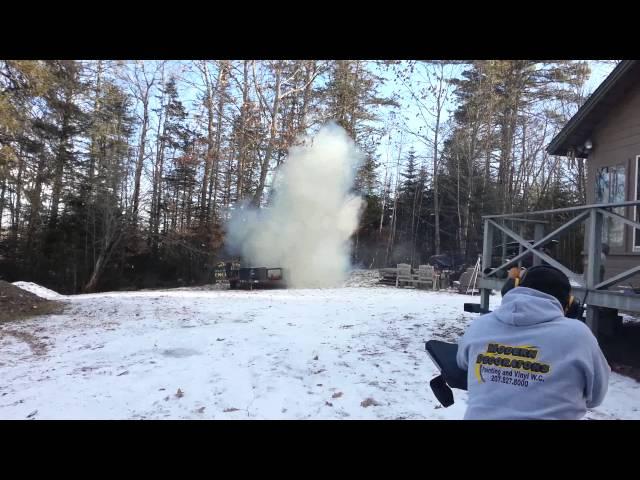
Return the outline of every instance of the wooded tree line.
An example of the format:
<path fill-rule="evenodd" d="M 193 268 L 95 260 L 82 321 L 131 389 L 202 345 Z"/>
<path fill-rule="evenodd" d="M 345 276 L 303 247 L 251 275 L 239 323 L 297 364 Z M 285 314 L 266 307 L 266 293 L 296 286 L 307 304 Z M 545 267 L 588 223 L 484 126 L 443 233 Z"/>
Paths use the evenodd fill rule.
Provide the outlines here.
<path fill-rule="evenodd" d="M 354 236 L 354 263 L 372 268 L 407 261 L 416 265 L 437 253 L 456 253 L 472 260 L 481 249 L 481 215 L 535 208 L 560 207 L 585 201 L 585 174 L 583 162 L 549 158 L 544 149 L 549 140 L 584 100 L 584 85 L 590 71 L 584 62 L 483 61 L 451 62 L 289 61 L 5 61 L 0 61 L 0 277 L 9 281 L 31 280 L 66 293 L 124 288 L 137 288 L 208 282 L 216 262 L 229 258 L 224 243 L 224 223 L 231 211 L 247 203 L 257 208 L 269 203 L 273 174 L 286 158 L 287 148 L 300 137 L 332 119 L 343 127 L 366 154 L 354 187 L 367 200 L 359 229 Z M 416 118 L 407 120 L 407 102 Z"/>
<path fill-rule="evenodd" d="M 459 255 L 472 265 L 482 249 L 482 215 L 557 208 L 586 202 L 586 173 L 583 160 L 550 157 L 545 149 L 551 139 L 586 99 L 585 84 L 591 74 L 587 62 L 569 61 L 538 62 L 525 60 L 463 62 L 413 62 L 396 67 L 397 81 L 406 88 L 417 108 L 418 121 L 404 129 L 406 135 L 417 140 L 427 154 L 418 162 L 415 152 L 397 153 L 395 185 L 386 185 L 385 192 L 393 192 L 388 202 L 382 202 L 390 211 L 389 233 L 384 232 L 385 226 L 380 222 L 380 236 L 388 239 L 383 262 L 393 264 L 402 261 L 415 265 L 425 262 L 429 255 L 445 253 Z M 574 236 L 563 244 L 565 260 L 577 266 L 581 248 L 580 239 Z M 452 115 L 443 123 L 444 106 L 448 102 L 453 104 Z M 502 243 L 512 240 L 503 238 Z"/>

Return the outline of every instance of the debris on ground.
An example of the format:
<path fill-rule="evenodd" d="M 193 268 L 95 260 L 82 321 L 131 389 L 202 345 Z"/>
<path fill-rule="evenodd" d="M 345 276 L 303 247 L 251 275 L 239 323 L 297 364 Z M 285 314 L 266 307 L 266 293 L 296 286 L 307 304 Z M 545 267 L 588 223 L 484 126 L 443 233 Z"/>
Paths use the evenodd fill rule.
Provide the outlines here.
<path fill-rule="evenodd" d="M 369 407 L 370 406 L 380 406 L 381 404 L 377 402 L 377 401 L 370 397 L 361 402 L 361 406 L 365 408 Z"/>

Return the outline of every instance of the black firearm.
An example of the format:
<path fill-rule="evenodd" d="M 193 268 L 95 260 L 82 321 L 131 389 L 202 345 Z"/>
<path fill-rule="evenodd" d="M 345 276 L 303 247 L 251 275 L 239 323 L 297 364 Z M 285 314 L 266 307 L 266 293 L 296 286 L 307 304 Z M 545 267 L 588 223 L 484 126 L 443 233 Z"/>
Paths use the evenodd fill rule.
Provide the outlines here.
<path fill-rule="evenodd" d="M 467 371 L 459 368 L 456 359 L 458 348 L 457 344 L 434 340 L 430 340 L 425 343 L 425 348 L 428 354 L 440 372 L 440 375 L 430 381 L 430 386 L 434 394 L 440 403 L 446 408 L 454 404 L 452 388 L 467 390 Z"/>
<path fill-rule="evenodd" d="M 464 303 L 464 310 L 465 312 L 474 313 L 479 313 L 483 314 L 492 312 L 490 310 L 482 309 L 481 304 L 471 303 Z"/>

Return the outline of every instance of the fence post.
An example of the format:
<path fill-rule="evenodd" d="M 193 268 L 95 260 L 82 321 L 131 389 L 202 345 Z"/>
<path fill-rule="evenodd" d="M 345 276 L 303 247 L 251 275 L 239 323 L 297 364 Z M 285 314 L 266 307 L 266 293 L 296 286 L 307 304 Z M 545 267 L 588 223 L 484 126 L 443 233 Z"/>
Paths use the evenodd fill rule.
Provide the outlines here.
<path fill-rule="evenodd" d="M 602 216 L 595 208 L 590 211 L 589 227 L 587 242 L 588 240 L 587 254 L 588 252 L 587 263 L 587 273 L 585 281 L 587 292 L 600 282 L 601 252 L 602 254 Z M 597 338 L 598 334 L 599 310 L 597 306 L 587 305 L 586 323 Z"/>
<path fill-rule="evenodd" d="M 520 225 L 519 232 L 518 232 L 521 237 L 526 238 L 525 229 L 525 225 L 523 221 Z M 520 244 L 518 250 L 518 255 L 522 254 L 523 250 L 524 250 L 523 245 Z M 522 268 L 522 260 L 521 258 L 518 262 L 518 268 Z"/>
<path fill-rule="evenodd" d="M 544 224 L 536 223 L 534 226 L 534 241 L 537 241 L 543 238 L 544 234 Z M 535 267 L 535 265 L 540 265 L 542 261 L 542 259 L 536 255 L 532 255 L 533 257 L 532 263 Z"/>
<path fill-rule="evenodd" d="M 484 278 L 484 271 L 491 266 L 493 243 L 493 229 L 488 220 L 484 220 L 483 254 L 482 259 L 481 274 Z M 490 300 L 491 289 L 483 288 L 481 290 L 481 307 L 484 311 L 489 309 L 489 298 Z"/>

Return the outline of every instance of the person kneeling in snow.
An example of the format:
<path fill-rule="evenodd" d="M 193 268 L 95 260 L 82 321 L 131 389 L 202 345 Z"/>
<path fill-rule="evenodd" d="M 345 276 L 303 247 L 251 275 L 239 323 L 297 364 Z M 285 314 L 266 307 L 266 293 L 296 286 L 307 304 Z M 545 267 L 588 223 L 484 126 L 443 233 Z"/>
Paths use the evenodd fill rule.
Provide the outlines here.
<path fill-rule="evenodd" d="M 585 324 L 565 317 L 571 293 L 570 283 L 564 272 L 547 265 L 540 265 L 527 270 L 518 286 L 510 290 L 504 295 L 501 306 L 491 313 L 482 316 L 472 323 L 459 342 L 457 357 L 458 366 L 468 372 L 468 405 L 464 419 L 581 419 L 588 409 L 601 405 L 607 391 L 610 368 L 594 336 Z"/>

